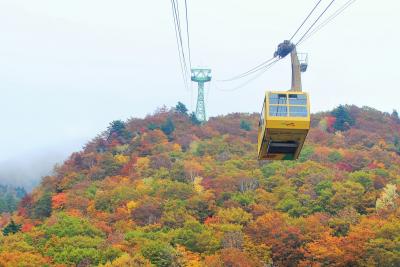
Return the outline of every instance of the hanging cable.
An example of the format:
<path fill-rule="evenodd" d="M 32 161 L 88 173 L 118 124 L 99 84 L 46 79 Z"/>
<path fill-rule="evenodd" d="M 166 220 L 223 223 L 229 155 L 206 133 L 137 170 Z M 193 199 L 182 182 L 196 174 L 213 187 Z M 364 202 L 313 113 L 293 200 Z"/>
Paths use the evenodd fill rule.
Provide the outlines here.
<path fill-rule="evenodd" d="M 263 74 L 277 62 L 282 59 L 279 58 L 277 59 L 276 59 L 264 67 L 264 69 L 256 75 L 250 79 L 238 86 L 230 89 L 219 89 L 217 86 L 216 88 L 221 91 L 223 91 L 230 92 L 235 91 L 242 88 L 243 87 L 247 85 L 259 77 Z"/>
<path fill-rule="evenodd" d="M 188 56 L 190 69 L 192 68 L 191 57 L 190 43 L 189 26 L 188 13 L 187 0 L 185 0 L 185 7 L 186 23 L 187 40 L 188 54 Z"/>
<path fill-rule="evenodd" d="M 176 5 L 175 4 L 175 0 L 171 0 L 172 11 L 173 15 L 174 23 L 175 35 L 177 44 L 179 59 L 181 70 L 181 72 L 184 83 L 186 90 L 191 90 L 189 89 L 188 80 L 188 75 L 185 55 L 184 53 L 184 49 L 182 44 L 181 31 L 180 29 L 179 14 L 177 11 Z"/>
<path fill-rule="evenodd" d="M 270 62 L 274 60 L 275 57 L 269 59 L 254 67 L 247 71 L 227 79 L 222 79 L 217 81 L 223 82 L 227 82 L 243 78 L 256 72 L 261 71 L 262 71 L 265 66 L 266 65 Z M 323 0 L 319 0 L 298 28 L 295 32 L 290 39 L 291 41 L 294 37 L 302 27 L 312 14 L 322 1 Z"/>
<path fill-rule="evenodd" d="M 181 68 L 181 73 L 186 90 L 188 88 L 187 84 L 186 77 L 183 64 L 182 61 L 181 47 L 180 47 L 178 34 L 177 25 L 174 8 L 173 0 L 171 0 L 173 17 L 174 21 L 175 36 L 176 38 L 178 52 L 180 68 Z"/>
<path fill-rule="evenodd" d="M 225 82 L 231 81 L 245 77 L 263 69 L 264 67 L 274 59 L 274 57 L 273 57 L 269 59 L 256 66 L 249 70 L 241 74 L 235 76 L 228 79 L 224 79 L 218 80 L 216 81 Z"/>
<path fill-rule="evenodd" d="M 296 46 L 301 42 L 308 33 L 319 20 L 329 8 L 334 2 L 336 0 L 332 0 L 329 4 L 324 10 L 312 24 L 308 29 L 303 35 L 300 39 L 296 44 Z"/>
<path fill-rule="evenodd" d="M 178 1 L 173 0 L 174 5 L 174 9 L 175 15 L 177 19 L 177 29 L 178 27 L 179 38 L 181 49 L 183 60 L 186 76 L 189 73 L 187 65 L 186 58 L 184 50 L 182 34 L 181 29 L 180 21 L 180 17 L 179 10 Z"/>
<path fill-rule="evenodd" d="M 312 36 L 317 32 L 323 28 L 330 22 L 334 19 L 344 11 L 355 2 L 357 1 L 355 0 L 349 0 L 339 8 L 330 16 L 323 22 L 320 24 L 312 31 L 306 36 L 304 38 L 300 43 L 299 41 L 298 45 L 300 45 L 310 38 Z"/>
<path fill-rule="evenodd" d="M 311 10 L 307 16 L 295 32 L 291 37 L 289 40 L 291 41 L 294 37 L 299 31 L 302 27 L 312 14 L 319 5 L 320 4 L 322 0 L 319 0 L 312 10 Z"/>

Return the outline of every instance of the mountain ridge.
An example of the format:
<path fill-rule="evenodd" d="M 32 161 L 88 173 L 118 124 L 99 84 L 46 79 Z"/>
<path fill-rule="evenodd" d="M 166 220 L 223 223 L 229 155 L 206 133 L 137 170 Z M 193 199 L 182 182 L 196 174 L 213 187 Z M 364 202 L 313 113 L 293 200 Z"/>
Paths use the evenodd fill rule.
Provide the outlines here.
<path fill-rule="evenodd" d="M 0 265 L 9 262 L 17 264 L 16 257 L 29 259 L 38 266 L 46 264 L 53 266 L 262 266 L 268 265 L 275 266 L 367 266 L 400 264 L 400 252 L 396 248 L 400 239 L 399 204 L 398 194 L 400 179 L 400 122 L 397 112 L 383 113 L 369 107 L 341 106 L 329 112 L 320 112 L 312 115 L 311 128 L 299 160 L 292 162 L 258 162 L 256 156 L 258 114 L 235 113 L 211 118 L 203 126 L 179 103 L 174 109 L 162 108 L 143 119 L 133 118 L 126 122 L 114 120 L 109 128 L 87 144 L 82 151 L 74 153 L 61 165 L 56 167 L 54 175 L 44 177 L 40 185 L 22 200 L 15 215 L 2 215 L 3 235 L 0 240 Z M 21 227 L 9 227 L 12 221 Z"/>

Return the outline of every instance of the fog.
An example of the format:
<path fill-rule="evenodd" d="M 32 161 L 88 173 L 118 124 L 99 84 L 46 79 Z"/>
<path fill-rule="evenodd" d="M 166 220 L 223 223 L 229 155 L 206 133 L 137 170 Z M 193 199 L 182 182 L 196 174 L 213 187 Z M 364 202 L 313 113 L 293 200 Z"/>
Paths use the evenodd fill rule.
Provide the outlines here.
<path fill-rule="evenodd" d="M 52 174 L 56 164 L 61 164 L 73 151 L 78 151 L 82 148 L 79 144 L 83 144 L 87 140 L 72 140 L 67 146 L 66 143 L 60 144 L 56 144 L 51 147 L 42 147 L 32 151 L 29 151 L 16 157 L 0 161 L 0 184 L 6 184 L 16 186 L 23 186 L 28 191 L 35 187 L 43 176 L 50 175 Z"/>

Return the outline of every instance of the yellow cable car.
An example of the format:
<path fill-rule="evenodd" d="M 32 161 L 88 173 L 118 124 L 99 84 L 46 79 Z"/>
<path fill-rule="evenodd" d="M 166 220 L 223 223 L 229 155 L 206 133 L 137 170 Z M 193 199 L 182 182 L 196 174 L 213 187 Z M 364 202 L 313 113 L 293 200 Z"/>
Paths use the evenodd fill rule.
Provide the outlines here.
<path fill-rule="evenodd" d="M 270 91 L 266 93 L 263 103 L 262 111 L 260 115 L 258 135 L 258 159 L 277 160 L 294 160 L 298 158 L 310 127 L 310 103 L 308 94 L 301 89 L 301 73 L 307 69 L 307 62 L 305 61 L 300 64 L 295 47 L 291 42 L 286 41 L 279 46 L 275 56 L 284 57 L 291 52 L 292 66 L 292 89 L 288 91 Z"/>

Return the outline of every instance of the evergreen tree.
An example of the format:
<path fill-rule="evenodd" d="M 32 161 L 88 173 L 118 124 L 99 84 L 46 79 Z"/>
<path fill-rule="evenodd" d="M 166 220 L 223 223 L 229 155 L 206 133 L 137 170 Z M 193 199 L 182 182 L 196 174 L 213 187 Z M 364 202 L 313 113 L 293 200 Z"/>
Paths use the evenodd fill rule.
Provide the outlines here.
<path fill-rule="evenodd" d="M 178 102 L 175 108 L 177 112 L 184 115 L 188 115 L 188 110 L 184 104 L 180 102 Z"/>
<path fill-rule="evenodd" d="M 34 208 L 34 214 L 36 218 L 43 218 L 48 217 L 50 216 L 52 211 L 51 200 L 51 194 L 49 193 L 45 193 L 37 202 Z"/>
<path fill-rule="evenodd" d="M 397 153 L 400 154 L 400 138 L 396 135 L 395 134 L 394 141 L 394 146 Z"/>
<path fill-rule="evenodd" d="M 166 122 L 165 123 L 161 125 L 161 129 L 167 136 L 171 134 L 175 129 L 175 126 L 171 118 L 167 118 Z"/>
<path fill-rule="evenodd" d="M 11 221 L 3 230 L 3 235 L 7 236 L 8 235 L 11 233 L 12 234 L 14 234 L 20 231 L 21 227 L 21 225 L 20 224 L 16 224 L 12 219 Z"/>
<path fill-rule="evenodd" d="M 335 109 L 330 113 L 337 118 L 333 126 L 335 130 L 342 131 L 343 131 L 347 130 L 350 126 L 354 125 L 354 120 L 349 113 L 345 106 L 341 105 Z"/>
<path fill-rule="evenodd" d="M 240 128 L 246 131 L 250 131 L 251 129 L 251 123 L 249 121 L 241 120 L 240 124 Z"/>
<path fill-rule="evenodd" d="M 391 116 L 395 121 L 400 123 L 400 120 L 399 115 L 397 111 L 397 110 L 394 109 L 391 115 Z"/>
<path fill-rule="evenodd" d="M 116 138 L 115 137 L 123 143 L 125 143 L 129 141 L 132 137 L 131 133 L 126 129 L 126 125 L 123 121 L 119 120 L 116 120 L 111 122 L 109 127 L 108 128 L 108 139 L 112 138 Z"/>
<path fill-rule="evenodd" d="M 198 120 L 194 112 L 192 112 L 189 117 L 190 117 L 190 120 L 192 124 L 196 125 L 200 125 L 201 123 L 202 122 Z"/>
<path fill-rule="evenodd" d="M 5 197 L 5 201 L 7 212 L 12 212 L 16 210 L 17 206 L 17 201 L 15 197 L 10 193 L 8 193 Z"/>
<path fill-rule="evenodd" d="M 7 209 L 6 204 L 3 198 L 0 198 L 0 213 L 7 212 Z"/>
<path fill-rule="evenodd" d="M 25 197 L 27 193 L 24 187 L 17 187 L 15 188 L 16 196 L 19 199 L 21 199 Z"/>

